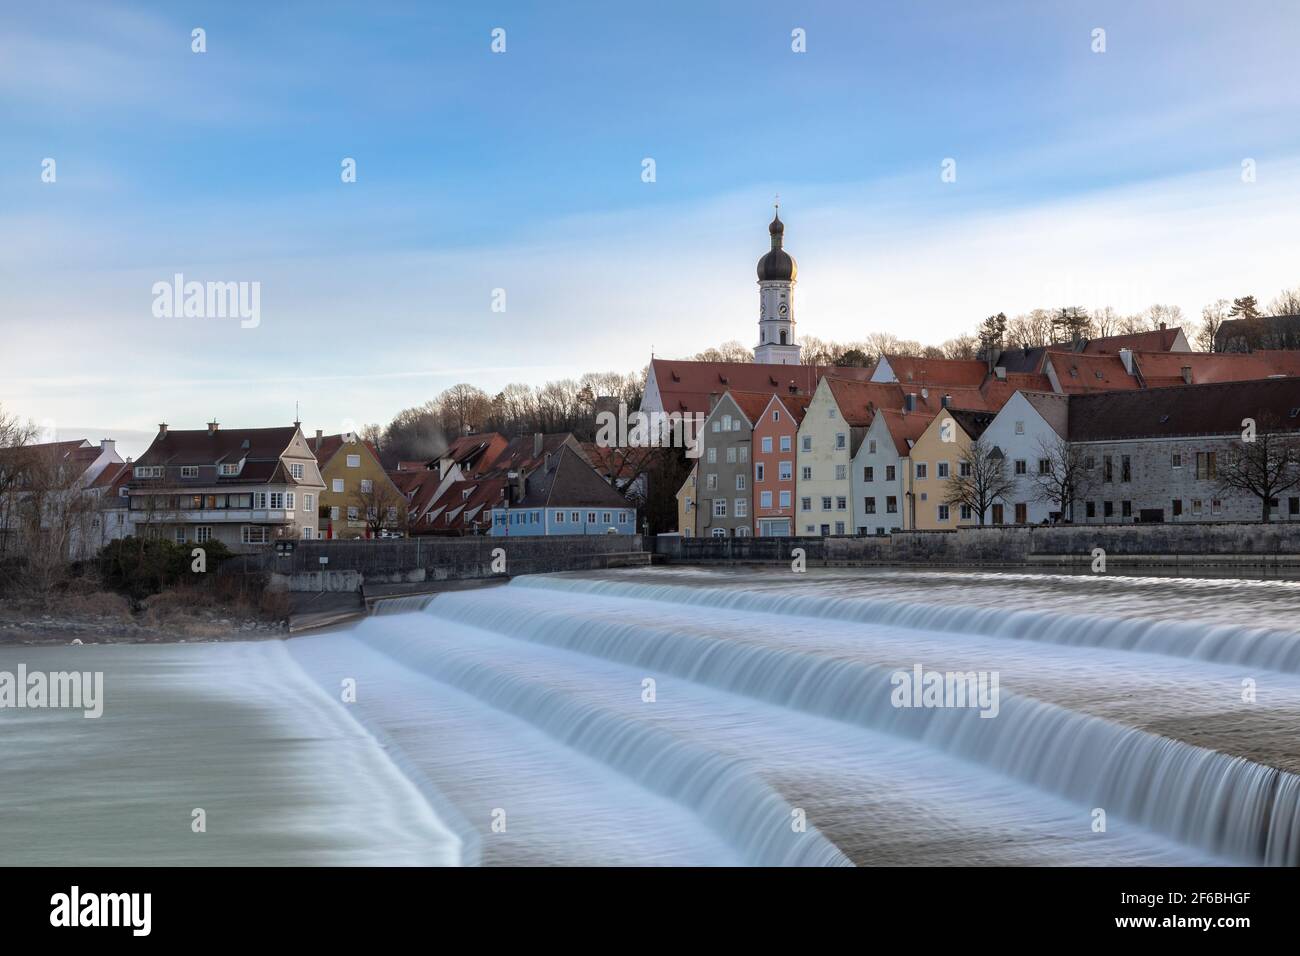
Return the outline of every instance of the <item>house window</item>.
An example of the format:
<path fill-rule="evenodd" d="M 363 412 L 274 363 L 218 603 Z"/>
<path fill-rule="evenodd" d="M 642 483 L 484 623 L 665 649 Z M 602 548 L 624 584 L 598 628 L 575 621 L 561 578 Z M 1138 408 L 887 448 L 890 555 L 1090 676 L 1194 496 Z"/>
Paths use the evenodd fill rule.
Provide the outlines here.
<path fill-rule="evenodd" d="M 876 514 L 876 499 L 873 497 L 868 497 L 864 499 L 864 514 Z"/>
<path fill-rule="evenodd" d="M 937 477 L 941 479 L 946 479 L 950 477 L 949 462 L 941 462 L 937 464 Z"/>
<path fill-rule="evenodd" d="M 272 492 L 270 495 L 270 509 L 284 509 L 284 494 L 281 492 Z"/>
<path fill-rule="evenodd" d="M 1094 501 L 1090 500 L 1086 502 L 1086 518 L 1096 518 L 1096 509 Z"/>
<path fill-rule="evenodd" d="M 866 482 L 870 482 L 874 481 L 874 468 L 871 466 L 864 466 L 863 471 L 863 480 Z"/>
<path fill-rule="evenodd" d="M 1048 475 L 1051 471 L 1051 463 L 1049 459 L 1041 458 L 1038 461 L 1038 475 Z"/>
<path fill-rule="evenodd" d="M 801 447 L 803 451 L 808 452 L 812 451 L 812 439 L 810 435 L 806 436 L 803 436 L 801 440 Z"/>
<path fill-rule="evenodd" d="M 779 504 L 782 509 L 788 509 L 791 504 L 791 492 L 787 490 L 779 491 Z M 1293 498 L 1292 501 L 1300 501 L 1300 499 Z"/>
<path fill-rule="evenodd" d="M 713 517 L 727 517 L 727 500 L 722 498 L 715 498 L 713 501 Z"/>
<path fill-rule="evenodd" d="M 338 478 L 334 478 L 332 481 L 332 491 L 335 493 L 343 493 L 345 489 L 345 484 L 344 479 Z"/>
<path fill-rule="evenodd" d="M 300 463 L 290 463 L 289 468 L 291 477 L 298 480 L 302 479 L 304 475 L 304 466 Z"/>
<path fill-rule="evenodd" d="M 772 436 L 766 436 L 762 438 L 762 449 L 763 453 L 771 453 L 773 450 Z"/>
<path fill-rule="evenodd" d="M 966 521 L 972 520 L 973 516 L 973 510 L 970 505 L 964 504 L 960 506 L 960 516 L 961 520 Z"/>
<path fill-rule="evenodd" d="M 812 524 L 807 524 L 809 525 L 805 525 L 805 533 L 811 535 L 816 533 L 816 526 Z"/>
<path fill-rule="evenodd" d="M 580 513 L 575 511 L 571 513 L 571 522 L 576 524 L 580 522 Z"/>
<path fill-rule="evenodd" d="M 1027 464 L 1025 460 L 1014 460 L 1014 474 L 1018 476 L 1025 475 L 1027 474 Z"/>
<path fill-rule="evenodd" d="M 1174 452 L 1171 456 L 1171 460 L 1172 468 L 1177 469 L 1181 469 L 1182 465 L 1182 458 L 1181 453 Z"/>
<path fill-rule="evenodd" d="M 832 504 L 832 496 L 823 496 L 821 499 L 821 511 L 827 511 L 831 510 Z"/>
<path fill-rule="evenodd" d="M 1102 467 L 1103 473 L 1103 482 L 1108 483 L 1113 481 L 1113 462 L 1111 456 L 1103 456 L 1103 463 Z"/>
<path fill-rule="evenodd" d="M 308 512 L 312 512 L 314 509 L 314 495 L 310 493 L 305 493 L 303 497 L 303 511 Z"/>
<path fill-rule="evenodd" d="M 835 447 L 837 450 L 846 448 L 846 437 L 845 433 L 837 433 L 836 438 Z"/>
<path fill-rule="evenodd" d="M 183 527 L 178 527 L 174 529 L 174 539 L 177 544 L 184 544 L 186 541 L 186 529 Z"/>
<path fill-rule="evenodd" d="M 1015 421 L 1015 434 L 1020 435 L 1024 434 L 1024 421 Z"/>
<path fill-rule="evenodd" d="M 285 493 L 285 509 L 291 511 L 295 509 L 295 493 L 291 492 Z"/>
<path fill-rule="evenodd" d="M 346 456 L 346 467 L 351 468 L 360 468 L 360 454 L 350 454 Z"/>
<path fill-rule="evenodd" d="M 927 478 L 927 463 L 921 462 L 917 462 L 915 465 L 915 478 L 919 480 L 923 480 Z"/>
<path fill-rule="evenodd" d="M 993 504 L 991 510 L 992 523 L 996 524 L 1000 524 L 1004 523 L 1004 506 L 1001 504 Z"/>
<path fill-rule="evenodd" d="M 314 529 L 309 526 L 303 526 L 301 535 L 304 540 L 311 540 L 314 536 Z"/>
<path fill-rule="evenodd" d="M 1203 507 L 1201 499 L 1192 499 L 1191 506 L 1191 511 L 1194 516 L 1198 516 L 1202 514 Z"/>
<path fill-rule="evenodd" d="M 717 451 L 716 447 L 708 447 L 706 454 L 706 463 L 713 464 L 717 463 Z"/>
<path fill-rule="evenodd" d="M 736 475 L 736 490 L 741 491 L 746 490 L 746 476 L 743 472 Z"/>
<path fill-rule="evenodd" d="M 737 449 L 734 445 L 726 449 L 726 462 L 733 464 L 737 462 Z"/>
<path fill-rule="evenodd" d="M 1131 482 L 1131 465 L 1130 456 L 1121 456 L 1121 482 Z"/>
<path fill-rule="evenodd" d="M 1091 472 L 1095 467 L 1095 459 L 1091 455 L 1084 458 L 1084 469 Z"/>
<path fill-rule="evenodd" d="M 241 526 L 241 542 L 247 544 L 265 544 L 270 542 L 270 529 L 265 526 Z"/>
<path fill-rule="evenodd" d="M 890 465 L 886 465 L 886 480 L 891 482 L 896 480 L 896 466 Z"/>
<path fill-rule="evenodd" d="M 963 461 L 959 463 L 959 475 L 964 478 L 970 477 L 972 473 L 971 463 L 967 461 Z"/>
<path fill-rule="evenodd" d="M 1183 503 L 1181 499 L 1174 499 L 1172 502 L 1172 515 L 1176 517 L 1182 515 L 1183 511 Z"/>
<path fill-rule="evenodd" d="M 783 452 L 790 452 L 792 445 L 791 436 L 787 435 L 782 435 L 780 439 L 780 450 Z"/>
<path fill-rule="evenodd" d="M 755 465 L 756 474 L 755 476 L 757 482 L 763 482 L 765 479 L 765 467 L 764 463 L 760 462 Z"/>
<path fill-rule="evenodd" d="M 711 425 L 711 429 L 714 433 L 718 433 L 720 430 L 720 424 L 718 420 L 714 420 Z"/>
<path fill-rule="evenodd" d="M 835 524 L 835 535 L 841 535 L 845 534 L 845 522 L 841 521 L 837 521 Z"/>
<path fill-rule="evenodd" d="M 749 459 L 749 448 L 746 444 L 739 447 L 739 461 L 742 463 L 747 463 Z"/>
<path fill-rule="evenodd" d="M 801 511 L 812 511 L 812 501 L 811 497 L 801 497 Z"/>
<path fill-rule="evenodd" d="M 234 463 L 232 464 L 222 464 L 219 469 L 219 474 L 223 476 L 233 476 L 238 474 L 240 470 L 240 463 Z"/>
<path fill-rule="evenodd" d="M 781 461 L 779 464 L 779 480 L 786 481 L 792 480 L 792 462 L 788 461 Z"/>
<path fill-rule="evenodd" d="M 894 496 L 886 496 L 886 513 L 893 514 L 897 514 L 897 498 Z"/>
<path fill-rule="evenodd" d="M 945 504 L 941 504 L 937 506 L 937 520 L 943 522 L 947 522 L 950 517 L 950 512 L 949 505 Z"/>
<path fill-rule="evenodd" d="M 780 422 L 780 414 L 779 410 L 774 409 L 772 413 L 772 422 Z"/>
<path fill-rule="evenodd" d="M 743 498 L 736 498 L 734 501 L 734 513 L 735 517 L 740 518 L 747 517 L 747 499 Z"/>
<path fill-rule="evenodd" d="M 1025 524 L 1028 522 L 1027 513 L 1027 504 L 1023 503 L 1016 503 L 1014 507 L 1015 511 L 1015 524 Z"/>
<path fill-rule="evenodd" d="M 727 532 L 725 528 L 717 527 L 719 528 L 713 528 L 711 533 L 712 537 L 717 538 L 726 537 Z"/>
<path fill-rule="evenodd" d="M 360 482 L 360 492 L 364 494 L 373 492 L 373 481 L 370 479 L 362 479 Z"/>
<path fill-rule="evenodd" d="M 338 506 L 330 506 L 330 520 L 338 520 L 340 516 L 340 510 Z"/>
<path fill-rule="evenodd" d="M 723 431 L 730 431 L 732 426 L 732 417 L 729 415 L 724 415 L 721 420 L 722 424 L 721 427 Z"/>
<path fill-rule="evenodd" d="M 760 495 L 760 508 L 769 509 L 772 507 L 772 491 L 762 491 Z"/>
<path fill-rule="evenodd" d="M 347 517 L 349 521 L 354 521 L 358 519 L 359 515 L 359 510 L 357 506 L 348 506 L 347 511 Z"/>
<path fill-rule="evenodd" d="M 836 480 L 847 480 L 847 465 L 839 464 L 835 466 L 835 476 Z"/>
<path fill-rule="evenodd" d="M 803 466 L 801 469 L 801 480 L 812 480 L 812 468 L 809 466 Z"/>
<path fill-rule="evenodd" d="M 135 477 L 140 478 L 159 478 L 163 477 L 163 466 L 137 466 L 134 470 Z"/>
<path fill-rule="evenodd" d="M 877 454 L 877 442 L 874 440 L 870 440 L 868 443 L 868 454 Z"/>
<path fill-rule="evenodd" d="M 1114 513 L 1114 509 L 1113 502 L 1108 500 L 1108 501 L 1103 502 L 1103 517 L 1106 518 L 1113 517 Z"/>
<path fill-rule="evenodd" d="M 1196 464 L 1196 479 L 1215 479 L 1217 476 L 1216 452 L 1198 452 Z"/>
<path fill-rule="evenodd" d="M 621 511 L 618 514 L 618 524 L 626 524 L 628 521 L 628 516 L 627 512 Z"/>
<path fill-rule="evenodd" d="M 847 496 L 837 496 L 836 501 L 836 510 L 841 510 L 839 511 L 847 510 Z"/>
<path fill-rule="evenodd" d="M 1131 501 L 1125 500 L 1121 502 L 1121 517 L 1128 518 L 1132 516 L 1132 505 Z"/>
<path fill-rule="evenodd" d="M 181 466 L 180 473 L 182 478 L 197 478 L 199 474 L 199 470 L 198 466 Z"/>
<path fill-rule="evenodd" d="M 602 524 L 607 525 L 611 523 L 611 512 L 603 512 L 602 515 Z"/>
<path fill-rule="evenodd" d="M 716 490 L 718 487 L 718 477 L 716 473 L 711 473 L 706 476 L 706 490 Z"/>
<path fill-rule="evenodd" d="M 1212 499 L 1211 504 L 1211 513 L 1214 515 L 1220 515 L 1222 508 L 1222 503 L 1220 499 Z M 1278 504 L 1277 498 L 1271 498 L 1270 503 L 1271 507 L 1276 508 Z"/>
<path fill-rule="evenodd" d="M 254 495 L 254 507 L 261 509 L 265 509 L 267 506 L 267 492 L 256 492 Z"/>

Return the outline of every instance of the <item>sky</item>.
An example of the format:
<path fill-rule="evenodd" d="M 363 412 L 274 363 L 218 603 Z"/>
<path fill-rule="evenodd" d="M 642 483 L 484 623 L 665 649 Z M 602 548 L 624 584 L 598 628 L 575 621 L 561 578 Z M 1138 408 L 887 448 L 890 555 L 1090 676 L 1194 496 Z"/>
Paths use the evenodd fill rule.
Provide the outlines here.
<path fill-rule="evenodd" d="M 755 341 L 758 305 L 754 271 L 776 195 L 799 272 L 794 308 L 800 334 L 847 342 L 880 330 L 933 344 L 974 328 L 987 314 L 1072 305 L 1136 312 L 1154 303 L 1177 304 L 1193 320 L 1207 302 L 1252 293 L 1263 302 L 1300 283 L 1300 88 L 1292 63 L 1300 31 L 1300 5 L 1286 0 L 1131 2 L 871 0 L 864 2 L 607 3 L 50 2 L 6 7 L 0 58 L 0 405 L 61 439 L 115 437 L 123 454 L 140 454 L 162 421 L 178 427 L 302 424 L 329 433 L 390 418 L 462 380 L 488 390 L 599 371 L 639 371 L 651 356 L 683 357 L 728 340 Z M 257 283 L 258 318 L 160 314 L 155 285 L 183 281 Z M 504 52 L 493 51 L 493 30 L 504 30 Z"/>

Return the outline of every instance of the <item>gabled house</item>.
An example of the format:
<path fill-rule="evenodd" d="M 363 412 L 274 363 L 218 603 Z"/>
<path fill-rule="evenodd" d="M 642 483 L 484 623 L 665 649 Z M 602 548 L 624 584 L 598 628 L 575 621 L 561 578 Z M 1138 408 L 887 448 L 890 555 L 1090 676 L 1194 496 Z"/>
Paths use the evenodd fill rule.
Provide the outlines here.
<path fill-rule="evenodd" d="M 116 475 L 123 463 L 112 439 L 103 439 L 96 445 L 84 439 L 26 445 L 15 448 L 0 449 L 0 472 L 6 474 L 0 499 L 0 553 L 31 548 L 51 548 L 75 560 L 91 556 L 103 545 L 104 523 L 99 511 L 107 475 Z"/>
<path fill-rule="evenodd" d="M 991 412 L 953 409 L 942 409 L 933 419 L 913 445 L 905 498 L 909 527 L 919 530 L 942 530 L 979 523 L 979 518 L 969 505 L 949 503 L 952 479 L 963 472 L 962 460 L 971 443 L 979 439 L 995 417 Z M 993 505 L 994 523 L 1001 523 L 1001 505 Z"/>
<path fill-rule="evenodd" d="M 851 468 L 854 523 L 858 534 L 882 534 L 910 528 L 909 509 L 905 508 L 912 449 L 935 416 L 931 412 L 888 409 L 877 409 L 853 460 Z"/>
<path fill-rule="evenodd" d="M 699 461 L 700 482 L 697 491 L 701 505 L 696 510 L 697 520 L 696 535 L 716 537 L 743 537 L 751 535 L 754 527 L 751 507 L 753 469 L 751 449 L 754 423 L 762 414 L 770 399 L 769 393 L 729 390 L 714 397 L 714 405 L 699 434 L 701 454 Z"/>
<path fill-rule="evenodd" d="M 569 442 L 559 442 L 553 452 L 545 453 L 541 465 L 528 471 L 514 471 L 505 480 L 505 500 L 491 506 L 491 534 L 498 537 L 621 534 L 631 535 L 637 532 L 637 513 L 635 507 L 609 485 Z"/>
<path fill-rule="evenodd" d="M 789 536 L 796 533 L 796 499 L 797 483 L 795 477 L 797 431 L 812 398 L 807 393 L 773 393 L 753 427 L 752 443 L 754 467 L 753 482 L 754 523 L 755 533 L 761 536 Z"/>
<path fill-rule="evenodd" d="M 1052 501 L 1037 477 L 1060 466 L 1068 432 L 1069 397 L 1053 393 L 1025 391 L 1015 394 L 994 418 L 983 434 L 983 442 L 990 450 L 997 449 L 1005 459 L 1008 476 L 1015 485 L 1004 504 L 1010 509 L 1004 514 L 1018 523 L 1036 524 L 1070 517 L 1061 513 L 1059 504 Z"/>
<path fill-rule="evenodd" d="M 318 538 L 318 500 L 324 488 L 316 458 L 298 423 L 281 428 L 223 429 L 214 420 L 203 430 L 174 430 L 164 423 L 147 451 L 134 463 L 128 491 L 132 534 L 163 535 L 176 542 L 201 544 L 216 539 L 237 551 L 269 546 L 278 540 Z"/>
<path fill-rule="evenodd" d="M 332 539 L 370 538 L 382 534 L 405 534 L 408 500 L 382 467 L 377 449 L 353 432 L 326 436 L 319 430 L 311 444 L 324 485 L 319 504 L 321 537 Z"/>

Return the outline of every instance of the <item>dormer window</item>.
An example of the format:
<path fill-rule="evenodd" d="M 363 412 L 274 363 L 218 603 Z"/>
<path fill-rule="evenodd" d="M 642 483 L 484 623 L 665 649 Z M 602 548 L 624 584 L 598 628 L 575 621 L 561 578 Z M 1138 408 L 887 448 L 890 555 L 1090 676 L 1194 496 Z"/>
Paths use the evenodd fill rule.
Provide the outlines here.
<path fill-rule="evenodd" d="M 134 474 L 136 478 L 162 478 L 164 470 L 162 466 L 136 466 L 134 470 Z"/>
<path fill-rule="evenodd" d="M 219 475 L 224 476 L 236 476 L 240 473 L 241 463 L 224 463 L 219 465 Z"/>
<path fill-rule="evenodd" d="M 301 480 L 304 475 L 304 466 L 300 463 L 291 463 L 289 466 L 289 472 L 292 478 L 296 480 Z"/>
<path fill-rule="evenodd" d="M 198 466 L 181 466 L 180 473 L 182 478 L 197 478 L 199 475 L 199 470 Z"/>

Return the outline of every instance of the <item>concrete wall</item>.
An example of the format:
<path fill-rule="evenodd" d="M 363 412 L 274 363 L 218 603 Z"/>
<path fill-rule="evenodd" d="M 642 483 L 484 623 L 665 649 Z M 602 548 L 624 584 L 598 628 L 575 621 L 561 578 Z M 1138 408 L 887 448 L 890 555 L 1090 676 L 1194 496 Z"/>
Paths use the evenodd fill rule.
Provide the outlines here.
<path fill-rule="evenodd" d="M 790 562 L 792 549 L 803 548 L 808 564 L 905 564 L 1014 566 L 1091 564 L 1093 548 L 1103 548 L 1108 564 L 1169 565 L 1208 564 L 1286 565 L 1300 568 L 1300 523 L 1218 523 L 1095 527 L 1089 526 L 1027 526 L 961 529 L 950 532 L 899 532 L 884 536 L 727 539 L 656 538 L 655 551 L 669 562 Z"/>
<path fill-rule="evenodd" d="M 271 572 L 275 586 L 286 590 L 356 590 L 364 585 L 414 583 L 603 568 L 645 563 L 648 556 L 643 552 L 641 535 L 515 538 L 465 537 L 421 537 L 400 540 L 298 541 L 292 554 L 262 553 L 237 557 L 223 564 L 222 573 Z M 501 549 L 504 567 L 493 553 Z"/>

